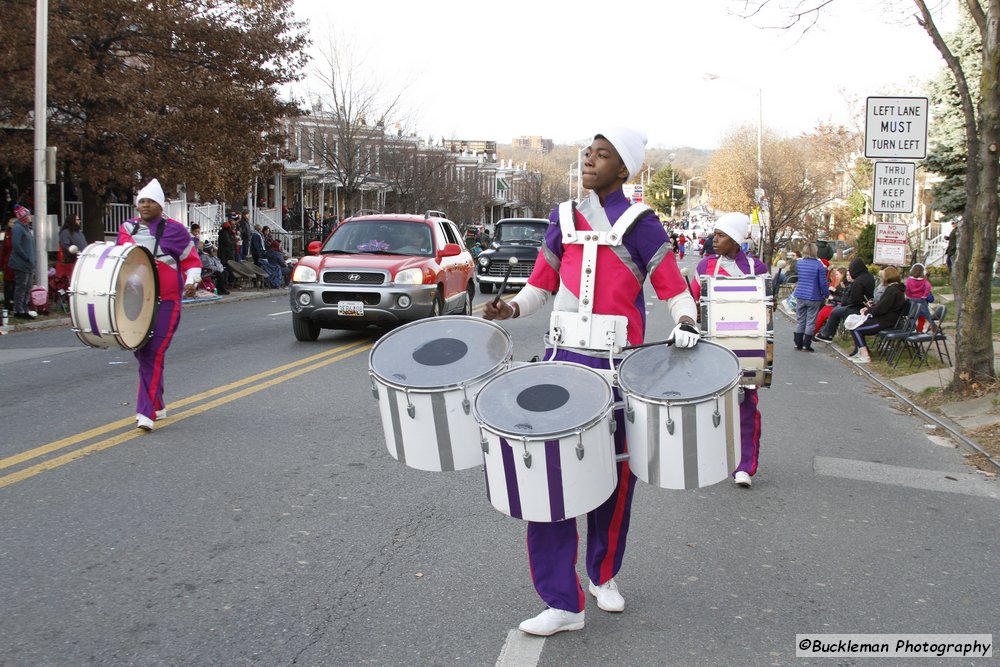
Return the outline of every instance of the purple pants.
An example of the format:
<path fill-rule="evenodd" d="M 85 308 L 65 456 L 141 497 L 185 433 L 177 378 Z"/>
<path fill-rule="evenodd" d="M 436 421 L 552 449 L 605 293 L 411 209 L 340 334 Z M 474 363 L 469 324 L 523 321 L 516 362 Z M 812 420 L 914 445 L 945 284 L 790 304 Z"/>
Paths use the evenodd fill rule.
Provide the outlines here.
<path fill-rule="evenodd" d="M 746 472 L 753 477 L 757 468 L 761 430 L 761 417 L 758 407 L 758 390 L 750 387 L 744 387 L 744 399 L 740 406 L 741 434 L 741 458 L 740 463 L 734 472 L 739 471 Z"/>
<path fill-rule="evenodd" d="M 181 303 L 177 300 L 162 300 L 159 305 L 151 339 L 142 347 L 133 352 L 139 364 L 139 381 L 136 406 L 136 412 L 154 420 L 156 411 L 164 408 L 163 395 L 163 376 L 165 355 L 180 321 Z"/>
<path fill-rule="evenodd" d="M 576 518 L 555 522 L 529 522 L 527 529 L 527 547 L 532 580 L 539 595 L 549 607 L 574 612 L 583 611 L 586 599 L 576 570 L 579 537 Z M 601 584 L 614 577 L 621 567 L 629 528 L 631 506 L 636 478 L 626 462 L 617 463 L 618 471 L 618 483 L 613 493 L 602 505 L 587 514 L 587 537 L 586 566 L 589 577 L 595 584 Z M 608 361 L 560 349 L 550 360 L 551 350 L 546 351 L 546 360 L 569 361 L 593 368 L 608 368 Z M 620 409 L 616 413 L 615 449 L 618 454 L 626 451 L 624 416 Z"/>

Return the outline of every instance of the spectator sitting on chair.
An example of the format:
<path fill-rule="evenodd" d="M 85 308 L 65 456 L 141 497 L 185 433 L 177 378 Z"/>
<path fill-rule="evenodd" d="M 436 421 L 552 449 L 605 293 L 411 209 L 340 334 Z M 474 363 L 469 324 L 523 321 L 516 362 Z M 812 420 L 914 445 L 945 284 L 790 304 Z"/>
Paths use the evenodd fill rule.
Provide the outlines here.
<path fill-rule="evenodd" d="M 850 356 L 851 360 L 860 364 L 870 363 L 870 355 L 864 338 L 881 330 L 893 327 L 906 308 L 907 302 L 905 294 L 905 289 L 900 281 L 900 272 L 895 266 L 889 266 L 882 271 L 885 288 L 881 297 L 876 303 L 869 308 L 861 308 L 860 315 L 870 315 L 867 320 L 852 330 L 852 336 L 854 340 L 856 349 Z"/>
<path fill-rule="evenodd" d="M 848 277 L 848 271 L 846 267 L 835 267 L 830 272 L 829 282 L 830 288 L 830 294 L 825 305 L 821 308 L 817 318 L 814 333 L 818 333 L 826 322 L 834 307 L 842 305 L 846 297 L 850 283 Z"/>
<path fill-rule="evenodd" d="M 215 291 L 219 294 L 226 295 L 230 293 L 227 287 L 227 281 L 225 275 L 225 268 L 221 262 L 215 255 L 215 246 L 209 241 L 205 241 L 202 246 L 202 250 L 199 254 L 203 266 L 202 273 L 202 283 L 201 288 L 209 292 Z"/>
<path fill-rule="evenodd" d="M 872 298 L 875 286 L 875 280 L 862 259 L 856 257 L 849 265 L 848 274 L 851 282 L 844 304 L 833 308 L 825 325 L 816 335 L 814 339 L 826 342 L 831 342 L 841 323 L 848 315 L 860 313 L 861 309 L 866 307 L 868 301 Z"/>
<path fill-rule="evenodd" d="M 264 236 L 266 252 L 265 256 L 271 264 L 278 266 L 281 272 L 282 280 L 282 287 L 287 286 L 290 280 L 291 269 L 288 265 L 286 256 L 282 249 L 279 241 L 273 238 L 269 227 L 264 227 L 262 231 Z"/>
<path fill-rule="evenodd" d="M 250 246 L 249 250 L 255 264 L 259 266 L 267 272 L 269 277 L 269 286 L 272 288 L 280 288 L 282 280 L 280 267 L 270 262 L 267 258 L 267 250 L 263 234 L 260 225 L 255 225 L 254 230 L 250 238 Z"/>

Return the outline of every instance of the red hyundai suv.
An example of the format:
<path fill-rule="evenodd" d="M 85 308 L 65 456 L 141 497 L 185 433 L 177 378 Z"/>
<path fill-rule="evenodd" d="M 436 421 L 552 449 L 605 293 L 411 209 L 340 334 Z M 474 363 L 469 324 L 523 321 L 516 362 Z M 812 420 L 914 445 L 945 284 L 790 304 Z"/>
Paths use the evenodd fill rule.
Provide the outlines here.
<path fill-rule="evenodd" d="M 315 341 L 322 329 L 356 329 L 371 325 L 382 327 L 442 314 L 471 314 L 474 291 L 474 263 L 455 224 L 435 211 L 422 215 L 384 214 L 358 216 L 344 220 L 324 242 L 310 244 L 309 254 L 299 260 L 293 271 L 290 291 L 293 331 L 299 341 Z"/>

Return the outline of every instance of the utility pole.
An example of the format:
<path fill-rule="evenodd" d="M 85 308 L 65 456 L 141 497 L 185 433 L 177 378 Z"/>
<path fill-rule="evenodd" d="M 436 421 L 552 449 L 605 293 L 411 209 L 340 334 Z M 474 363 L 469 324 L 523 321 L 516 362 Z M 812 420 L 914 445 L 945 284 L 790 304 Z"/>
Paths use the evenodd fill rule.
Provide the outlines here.
<path fill-rule="evenodd" d="M 48 276 L 48 253 L 47 182 L 46 154 L 47 134 L 47 50 L 48 28 L 48 0 L 36 0 L 35 94 L 34 117 L 34 183 L 33 190 L 34 208 L 33 212 L 36 249 L 35 284 L 47 286 Z"/>

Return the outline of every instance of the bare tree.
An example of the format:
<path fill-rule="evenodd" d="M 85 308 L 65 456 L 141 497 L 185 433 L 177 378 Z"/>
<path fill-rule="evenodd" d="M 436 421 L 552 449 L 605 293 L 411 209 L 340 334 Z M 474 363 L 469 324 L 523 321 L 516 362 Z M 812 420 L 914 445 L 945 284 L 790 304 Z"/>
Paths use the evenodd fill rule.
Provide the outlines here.
<path fill-rule="evenodd" d="M 381 166 L 380 175 L 393 194 L 390 209 L 395 212 L 421 213 L 429 209 L 439 209 L 444 207 L 447 197 L 445 186 L 446 180 L 453 163 L 453 156 L 446 152 L 423 146 L 415 139 L 402 141 L 387 141 L 381 151 Z"/>
<path fill-rule="evenodd" d="M 967 197 L 963 214 L 958 226 L 957 250 L 951 276 L 958 310 L 954 375 L 950 388 L 957 393 L 972 393 L 984 383 L 997 382 L 992 336 L 991 283 L 997 257 L 1000 169 L 1000 65 L 1000 0 L 964 0 L 963 4 L 973 20 L 981 38 L 981 74 L 970 77 L 959 58 L 942 35 L 926 0 L 912 0 L 916 10 L 914 17 L 918 25 L 925 30 L 944 60 L 954 78 L 964 118 L 967 165 L 965 179 Z M 774 27 L 801 30 L 804 34 L 815 24 L 823 8 L 836 0 L 800 0 L 789 10 L 771 0 L 741 0 L 745 16 L 762 19 L 770 9 L 784 17 L 784 23 Z M 978 92 L 978 103 L 973 92 L 974 87 Z"/>

